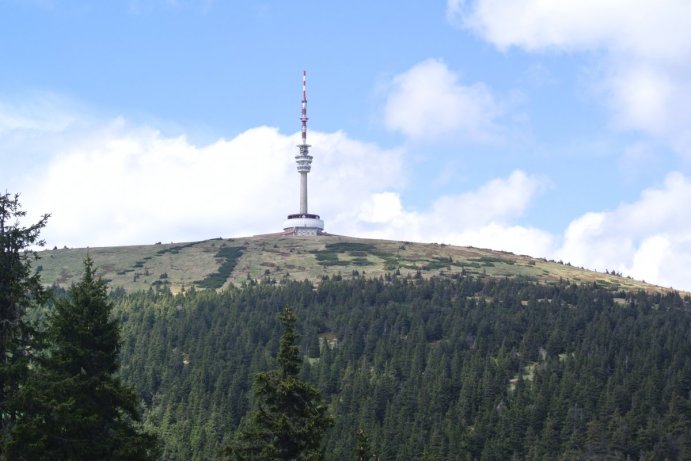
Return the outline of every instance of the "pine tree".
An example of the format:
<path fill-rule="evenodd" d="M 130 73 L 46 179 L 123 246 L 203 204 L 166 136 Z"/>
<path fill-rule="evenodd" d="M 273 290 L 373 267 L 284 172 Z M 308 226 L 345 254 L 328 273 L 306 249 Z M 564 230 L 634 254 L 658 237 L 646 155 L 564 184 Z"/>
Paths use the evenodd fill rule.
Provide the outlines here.
<path fill-rule="evenodd" d="M 70 289 L 66 298 L 56 300 L 55 309 L 48 314 L 46 333 L 51 346 L 32 378 L 19 393 L 23 415 L 12 428 L 8 445 L 9 459 L 26 460 L 142 460 L 155 459 L 158 453 L 155 437 L 138 429 L 137 424 L 140 418 L 138 400 L 133 391 L 122 383 L 117 373 L 119 366 L 120 333 L 118 321 L 111 318 L 112 306 L 107 298 L 105 282 L 95 278 L 92 259 L 86 258 L 83 278 Z"/>
<path fill-rule="evenodd" d="M 32 271 L 31 262 L 36 256 L 30 249 L 44 244 L 39 238 L 41 229 L 45 226 L 49 215 L 44 215 L 38 222 L 27 227 L 22 227 L 19 221 L 27 212 L 20 210 L 19 195 L 0 194 L 0 460 L 5 459 L 4 444 L 11 427 L 20 412 L 14 407 L 13 401 L 21 384 L 26 378 L 31 353 L 34 348 L 35 328 L 27 319 L 26 313 L 30 307 L 42 304 L 45 300 L 45 294 L 42 288 L 38 274 Z"/>
<path fill-rule="evenodd" d="M 222 458 L 239 461 L 244 460 L 317 460 L 322 459 L 320 448 L 323 435 L 332 423 L 332 418 L 328 415 L 326 406 L 322 404 L 320 393 L 315 387 L 302 381 L 298 377 L 301 361 L 296 342 L 298 338 L 294 330 L 296 316 L 292 308 L 287 308 L 278 316 L 284 328 L 284 333 L 281 337 L 276 369 L 259 373 L 255 376 L 253 388 L 255 403 L 255 407 L 248 419 L 235 436 L 235 440 L 224 451 Z"/>
<path fill-rule="evenodd" d="M 379 457 L 372 454 L 372 452 L 369 440 L 365 432 L 362 428 L 359 428 L 356 433 L 357 443 L 355 454 L 355 461 L 378 461 Z"/>

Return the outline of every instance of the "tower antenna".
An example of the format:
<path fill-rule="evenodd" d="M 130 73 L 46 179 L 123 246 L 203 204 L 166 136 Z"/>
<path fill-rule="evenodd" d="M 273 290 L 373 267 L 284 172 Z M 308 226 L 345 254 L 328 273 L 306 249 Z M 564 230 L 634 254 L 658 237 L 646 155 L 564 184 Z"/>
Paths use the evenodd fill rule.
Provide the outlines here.
<path fill-rule="evenodd" d="M 303 70 L 302 100 L 301 113 L 301 128 L 302 144 L 306 146 L 307 127 L 307 123 L 308 119 L 307 114 L 307 107 L 306 84 L 306 70 Z"/>
<path fill-rule="evenodd" d="M 299 154 L 295 156 L 297 165 L 297 169 L 301 176 L 300 195 L 300 214 L 308 214 L 307 176 L 311 169 L 311 165 L 313 158 L 309 153 L 309 149 L 311 146 L 307 144 L 306 138 L 307 134 L 307 120 L 308 122 L 307 111 L 306 82 L 306 70 L 303 70 L 303 89 L 301 117 L 301 128 L 302 144 L 298 145 L 299 149 Z"/>

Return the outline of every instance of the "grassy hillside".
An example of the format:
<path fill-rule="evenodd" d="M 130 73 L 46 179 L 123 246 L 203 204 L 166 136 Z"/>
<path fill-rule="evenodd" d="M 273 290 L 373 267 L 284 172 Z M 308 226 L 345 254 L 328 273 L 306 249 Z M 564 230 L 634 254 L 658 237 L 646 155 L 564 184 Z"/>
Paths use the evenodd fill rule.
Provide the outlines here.
<path fill-rule="evenodd" d="M 447 245 L 365 239 L 341 236 L 299 237 L 271 236 L 256 236 L 247 238 L 215 239 L 197 242 L 115 247 L 47 250 L 39 253 L 40 259 L 36 265 L 45 284 L 67 287 L 81 276 L 82 263 L 87 254 L 93 258 L 99 275 L 110 282 L 111 287 L 121 287 L 130 292 L 167 287 L 176 292 L 192 287 L 203 288 L 221 288 L 230 284 L 239 285 L 249 280 L 281 282 L 288 280 L 310 280 L 318 283 L 324 276 L 340 275 L 349 278 L 355 276 L 377 277 L 398 271 L 402 276 L 422 277 L 441 276 L 460 272 L 497 277 L 515 277 L 548 283 L 562 279 L 580 283 L 596 283 L 614 288 L 661 291 L 666 289 L 628 278 L 585 270 L 565 264 L 492 250 Z"/>

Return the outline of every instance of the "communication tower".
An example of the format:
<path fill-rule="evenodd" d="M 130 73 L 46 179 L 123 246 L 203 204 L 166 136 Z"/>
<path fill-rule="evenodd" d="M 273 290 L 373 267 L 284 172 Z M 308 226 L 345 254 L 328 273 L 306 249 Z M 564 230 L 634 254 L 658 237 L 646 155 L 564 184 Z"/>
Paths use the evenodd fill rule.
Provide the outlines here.
<path fill-rule="evenodd" d="M 302 236 L 315 236 L 321 234 L 324 229 L 324 221 L 316 214 L 308 213 L 307 175 L 310 171 L 313 158 L 309 153 L 310 146 L 307 142 L 307 120 L 306 71 L 303 71 L 303 75 L 301 121 L 301 133 L 302 143 L 298 145 L 299 152 L 295 157 L 297 165 L 297 170 L 300 175 L 300 212 L 288 215 L 283 224 L 284 233 Z"/>

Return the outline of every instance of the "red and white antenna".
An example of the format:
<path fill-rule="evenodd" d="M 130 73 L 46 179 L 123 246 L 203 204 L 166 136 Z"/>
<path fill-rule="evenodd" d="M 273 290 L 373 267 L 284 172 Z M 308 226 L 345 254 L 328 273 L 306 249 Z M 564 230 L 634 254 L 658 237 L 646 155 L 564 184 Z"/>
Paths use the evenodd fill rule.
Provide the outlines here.
<path fill-rule="evenodd" d="M 307 132 L 307 123 L 308 119 L 307 114 L 307 108 L 306 85 L 306 70 L 303 70 L 303 78 L 302 97 L 301 122 L 301 126 L 302 144 L 305 145 L 307 144 L 306 140 Z"/>
<path fill-rule="evenodd" d="M 309 145 L 306 140 L 307 132 L 307 120 L 308 122 L 307 111 L 306 82 L 306 69 L 303 72 L 303 87 L 301 119 L 301 128 L 302 144 L 298 145 L 299 150 L 299 154 L 295 156 L 297 166 L 297 170 L 301 176 L 301 200 L 300 213 L 305 214 L 307 213 L 307 173 L 309 173 L 311 169 L 311 164 L 313 157 L 309 153 Z"/>

